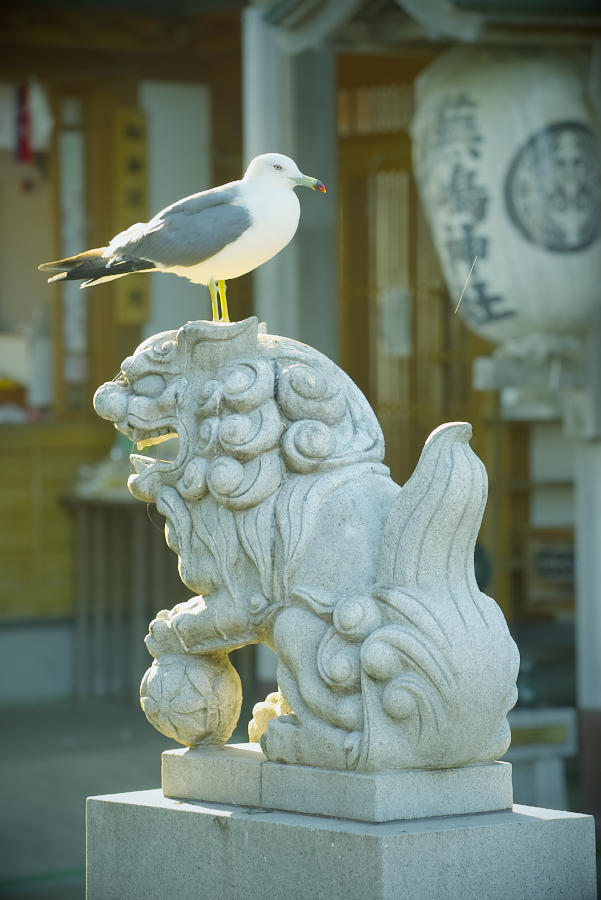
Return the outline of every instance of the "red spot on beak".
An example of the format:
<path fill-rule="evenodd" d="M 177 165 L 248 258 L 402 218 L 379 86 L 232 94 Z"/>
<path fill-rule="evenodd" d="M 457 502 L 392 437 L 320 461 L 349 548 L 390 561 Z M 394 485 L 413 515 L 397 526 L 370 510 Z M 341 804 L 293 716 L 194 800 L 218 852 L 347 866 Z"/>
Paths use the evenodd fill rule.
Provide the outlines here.
<path fill-rule="evenodd" d="M 313 187 L 313 190 L 318 191 L 323 194 L 326 194 L 326 187 L 324 183 L 318 180 L 317 179 Z"/>

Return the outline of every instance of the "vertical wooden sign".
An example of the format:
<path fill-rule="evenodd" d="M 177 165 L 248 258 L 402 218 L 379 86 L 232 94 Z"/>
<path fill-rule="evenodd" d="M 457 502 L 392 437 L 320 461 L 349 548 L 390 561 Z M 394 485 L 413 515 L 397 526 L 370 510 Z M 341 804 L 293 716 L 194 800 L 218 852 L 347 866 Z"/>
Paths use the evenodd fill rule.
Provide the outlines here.
<path fill-rule="evenodd" d="M 146 221 L 148 213 L 146 122 L 144 113 L 136 108 L 120 108 L 113 113 L 113 137 L 115 233 L 124 230 L 137 222 Z M 132 275 L 114 282 L 115 300 L 115 323 L 123 325 L 141 324 L 148 320 L 150 309 L 150 286 L 146 275 Z"/>

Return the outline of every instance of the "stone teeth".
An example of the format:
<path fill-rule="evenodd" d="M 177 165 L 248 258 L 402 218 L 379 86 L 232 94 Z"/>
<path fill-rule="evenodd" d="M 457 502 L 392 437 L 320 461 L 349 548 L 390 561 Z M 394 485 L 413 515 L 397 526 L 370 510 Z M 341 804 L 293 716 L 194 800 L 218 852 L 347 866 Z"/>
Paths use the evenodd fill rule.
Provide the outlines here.
<path fill-rule="evenodd" d="M 176 437 L 177 437 L 177 433 L 167 428 L 162 428 L 146 432 L 146 436 L 137 442 L 137 449 L 142 450 L 146 447 L 154 445 Z"/>
<path fill-rule="evenodd" d="M 130 460 L 132 463 L 135 470 L 136 474 L 141 474 L 145 471 L 157 461 L 153 459 L 154 458 L 141 456 L 137 454 L 130 454 Z"/>

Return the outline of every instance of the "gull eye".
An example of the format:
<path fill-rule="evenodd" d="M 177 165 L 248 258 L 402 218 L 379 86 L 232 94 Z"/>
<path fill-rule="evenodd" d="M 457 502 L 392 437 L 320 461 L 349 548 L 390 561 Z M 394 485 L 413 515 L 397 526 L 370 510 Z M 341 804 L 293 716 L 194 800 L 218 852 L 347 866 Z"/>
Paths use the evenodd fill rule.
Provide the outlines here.
<path fill-rule="evenodd" d="M 274 164 L 273 168 L 276 170 L 282 170 L 282 165 L 278 164 Z"/>

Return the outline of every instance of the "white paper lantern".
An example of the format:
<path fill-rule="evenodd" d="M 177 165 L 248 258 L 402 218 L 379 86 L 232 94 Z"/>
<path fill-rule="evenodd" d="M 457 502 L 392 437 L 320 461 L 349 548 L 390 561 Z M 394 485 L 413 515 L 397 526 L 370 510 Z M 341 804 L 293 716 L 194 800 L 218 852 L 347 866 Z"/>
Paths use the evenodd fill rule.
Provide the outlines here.
<path fill-rule="evenodd" d="M 535 333 L 579 333 L 601 312 L 601 141 L 589 94 L 589 61 L 586 54 L 494 51 L 460 47 L 443 54 L 417 79 L 416 110 L 412 125 L 414 171 L 453 304 L 457 304 L 472 264 L 478 258 L 458 311 L 469 328 L 496 343 Z"/>

